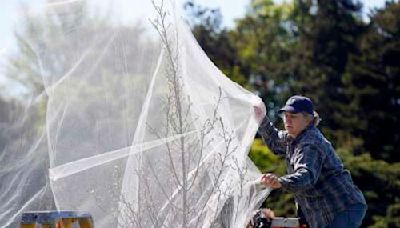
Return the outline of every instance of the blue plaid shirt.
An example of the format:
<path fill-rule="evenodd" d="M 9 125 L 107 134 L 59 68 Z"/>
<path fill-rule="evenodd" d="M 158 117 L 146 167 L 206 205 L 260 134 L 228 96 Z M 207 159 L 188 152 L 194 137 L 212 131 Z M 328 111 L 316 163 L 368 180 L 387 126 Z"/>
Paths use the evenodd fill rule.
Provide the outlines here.
<path fill-rule="evenodd" d="M 344 210 L 351 205 L 359 203 L 366 205 L 365 199 L 358 187 L 354 185 L 349 171 L 344 169 L 341 161 L 330 143 L 317 128 L 311 125 L 307 128 L 294 139 L 288 136 L 286 131 L 278 131 L 266 117 L 259 128 L 259 133 L 269 148 L 276 154 L 284 156 L 287 164 L 287 175 L 280 177 L 279 180 L 283 189 L 294 193 L 294 198 L 301 208 L 304 215 L 311 228 L 324 227 L 331 223 L 336 212 Z"/>

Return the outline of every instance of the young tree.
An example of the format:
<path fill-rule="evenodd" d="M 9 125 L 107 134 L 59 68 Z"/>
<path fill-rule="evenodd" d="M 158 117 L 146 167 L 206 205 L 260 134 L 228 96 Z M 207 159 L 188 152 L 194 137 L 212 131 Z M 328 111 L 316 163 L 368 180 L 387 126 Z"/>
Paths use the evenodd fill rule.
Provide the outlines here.
<path fill-rule="evenodd" d="M 157 110 L 162 110 L 161 119 L 148 116 L 146 120 L 145 131 L 150 133 L 156 140 L 167 140 L 159 150 L 165 152 L 159 155 L 163 161 L 155 159 L 154 155 L 147 153 L 142 153 L 134 158 L 132 168 L 126 171 L 134 171 L 134 180 L 139 187 L 135 188 L 137 192 L 135 197 L 129 194 L 132 189 L 122 189 L 122 205 L 119 209 L 119 214 L 118 222 L 121 227 L 142 227 L 148 225 L 159 227 L 204 227 L 237 226 L 244 225 L 251 209 L 255 207 L 257 201 L 254 197 L 259 194 L 254 183 L 250 181 L 249 177 L 251 170 L 242 156 L 237 133 L 233 130 L 222 116 L 221 106 L 227 105 L 226 101 L 230 99 L 220 87 L 215 87 L 220 92 L 211 94 L 212 101 L 206 111 L 211 117 L 197 114 L 196 110 L 204 113 L 191 100 L 191 94 L 186 84 L 188 82 L 181 65 L 182 51 L 179 38 L 179 28 L 170 23 L 169 12 L 161 5 L 155 5 L 158 17 L 152 22 L 160 37 L 163 47 L 162 61 L 163 65 L 159 80 L 164 81 L 167 85 L 160 88 L 154 87 L 155 93 L 164 96 L 157 106 Z"/>

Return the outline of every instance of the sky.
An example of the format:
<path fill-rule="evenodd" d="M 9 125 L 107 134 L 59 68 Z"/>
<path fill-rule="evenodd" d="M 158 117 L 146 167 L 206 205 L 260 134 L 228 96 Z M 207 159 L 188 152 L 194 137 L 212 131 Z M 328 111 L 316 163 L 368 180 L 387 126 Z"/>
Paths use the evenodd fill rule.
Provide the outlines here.
<path fill-rule="evenodd" d="M 1 0 L 0 15 L 0 87 L 1 89 L 1 84 L 5 82 L 2 76 L 4 73 L 4 60 L 6 55 L 15 48 L 16 44 L 13 38 L 13 27 L 16 21 L 18 21 L 18 13 L 21 3 L 25 3 L 31 6 L 39 5 L 46 0 Z M 218 8 L 220 9 L 223 17 L 223 26 L 230 27 L 234 27 L 234 19 L 239 18 L 244 16 L 250 0 L 193 0 L 195 3 L 205 7 Z M 381 8 L 384 4 L 386 0 L 361 0 L 365 7 L 364 12 L 365 16 L 369 11 L 369 9 L 376 7 Z M 149 0 L 125 0 L 126 4 L 125 9 L 131 9 L 129 4 L 138 1 L 151 1 Z M 76 0 L 64 0 L 67 2 L 78 1 Z M 277 2 L 281 2 L 285 0 L 274 0 Z M 125 12 L 131 12 L 130 10 Z"/>
<path fill-rule="evenodd" d="M 223 16 L 223 22 L 225 26 L 232 27 L 234 24 L 234 19 L 242 17 L 245 14 L 247 5 L 249 4 L 250 0 L 194 0 L 194 2 L 199 4 L 205 6 L 216 8 L 220 8 Z M 43 0 L 1 0 L 0 19 L 0 31 L 2 35 L 0 37 L 0 55 L 1 53 L 1 45 L 4 44 L 4 31 L 9 30 L 16 18 L 16 10 L 20 2 L 27 3 L 32 6 L 37 2 L 43 2 Z M 373 7 L 381 7 L 385 4 L 385 0 L 361 0 L 365 7 L 365 9 L 369 9 Z M 285 0 L 275 0 L 277 2 L 281 2 Z"/>
<path fill-rule="evenodd" d="M 0 19 L 0 57 L 5 50 L 7 44 L 10 44 L 10 34 L 12 30 L 12 23 L 16 20 L 17 16 L 16 14 L 17 8 L 21 2 L 24 3 L 28 3 L 29 5 L 33 5 L 37 3 L 43 2 L 43 0 L 1 0 Z M 249 4 L 250 0 L 194 0 L 194 2 L 202 6 L 206 6 L 214 8 L 218 8 L 221 10 L 223 17 L 223 24 L 228 27 L 233 27 L 235 18 L 239 18 L 245 15 L 247 5 Z M 381 7 L 385 4 L 385 0 L 362 0 L 366 10 L 374 7 Z M 275 0 L 276 2 L 280 2 L 285 0 Z"/>

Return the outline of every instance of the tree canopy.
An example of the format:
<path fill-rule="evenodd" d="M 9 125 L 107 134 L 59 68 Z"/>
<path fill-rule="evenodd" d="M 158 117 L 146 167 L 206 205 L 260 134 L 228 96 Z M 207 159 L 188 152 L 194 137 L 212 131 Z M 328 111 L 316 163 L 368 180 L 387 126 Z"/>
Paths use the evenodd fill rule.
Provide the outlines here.
<path fill-rule="evenodd" d="M 258 94 L 266 104 L 270 117 L 275 120 L 277 110 L 291 94 L 302 94 L 312 98 L 322 118 L 321 129 L 331 141 L 344 162 L 346 168 L 350 170 L 355 181 L 365 195 L 368 205 L 368 211 L 362 227 L 400 227 L 400 198 L 397 194 L 400 190 L 400 157 L 395 154 L 399 151 L 400 132 L 398 131 L 400 110 L 400 2 L 389 0 L 383 8 L 374 10 L 367 18 L 362 16 L 362 3 L 354 0 L 294 0 L 277 3 L 271 0 L 252 0 L 244 17 L 236 20 L 235 26 L 231 28 L 222 27 L 223 16 L 219 10 L 200 6 L 194 1 L 189 1 L 184 5 L 189 17 L 188 21 L 196 38 L 209 57 L 228 77 Z M 28 19 L 26 24 L 15 32 L 19 54 L 11 57 L 6 75 L 26 88 L 26 92 L 36 95 L 43 91 L 43 86 L 38 82 L 49 74 L 64 75 L 66 70 L 76 58 L 65 50 L 84 47 L 90 45 L 84 40 L 79 40 L 77 47 L 66 47 L 62 45 L 64 37 L 73 34 L 71 27 L 80 25 L 80 21 L 89 19 L 76 14 L 72 24 L 59 24 L 57 19 L 63 12 L 46 16 L 46 26 L 38 26 L 41 22 Z M 274 172 L 282 176 L 285 172 L 283 161 L 274 154 L 256 138 L 249 155 L 262 172 Z M 290 194 L 273 192 L 263 205 L 274 209 L 277 216 L 294 216 L 295 207 Z M 3 90 L 0 94 L 0 123 L 5 124 L 15 118 L 13 114 L 21 109 L 20 99 L 6 99 Z M 44 50 L 51 49 L 52 53 L 63 52 L 55 57 L 42 53 L 46 62 L 39 62 L 34 53 L 37 48 Z M 92 20 L 97 26 L 105 31 L 114 32 L 104 19 Z M 117 32 L 125 34 L 126 40 L 132 41 L 131 36 L 133 30 L 142 28 L 138 27 L 132 28 L 122 28 Z M 0 133 L 0 142 L 9 141 L 12 134 Z M 42 119 L 42 110 L 36 110 L 33 118 Z M 51 73 L 41 71 L 41 64 L 46 64 Z M 123 70 L 121 65 L 121 72 L 109 72 L 110 75 L 122 74 Z M 42 30 L 41 32 L 31 30 L 33 25 Z M 14 129 L 15 132 L 21 132 L 25 129 Z M 58 43 L 47 42 L 58 39 Z M 112 84 L 113 77 L 108 78 Z M 112 62 L 108 64 L 122 64 Z"/>
<path fill-rule="evenodd" d="M 258 93 L 266 104 L 270 116 L 275 120 L 277 110 L 291 94 L 302 94 L 312 98 L 322 118 L 321 129 L 333 143 L 344 162 L 346 168 L 351 171 L 355 182 L 361 189 L 366 197 L 369 208 L 363 226 L 367 227 L 400 227 L 399 217 L 400 199 L 397 194 L 400 189 L 398 181 L 400 170 L 399 156 L 395 156 L 399 148 L 400 133 L 398 129 L 400 112 L 400 61 L 400 2 L 389 0 L 383 8 L 374 10 L 367 18 L 363 17 L 361 1 L 341 0 L 337 1 L 321 0 L 316 1 L 302 0 L 286 1 L 278 4 L 271 0 L 252 0 L 245 16 L 237 20 L 234 27 L 221 29 L 222 16 L 217 9 L 213 9 L 200 23 L 193 27 L 194 33 L 206 53 L 210 53 L 212 60 L 232 79 Z M 249 155 L 261 170 L 284 175 L 284 165 L 257 139 Z M 289 216 L 294 214 L 294 205 L 290 203 L 291 195 L 274 193 L 265 202 L 266 206 L 276 210 L 278 215 Z M 229 47 L 229 56 L 226 55 L 228 49 L 216 42 L 206 42 L 204 37 L 212 37 L 214 41 L 221 40 Z M 219 23 L 212 25 L 204 23 L 212 18 Z M 240 72 L 239 80 L 233 72 Z M 208 29 L 198 32 L 201 27 Z M 225 64 L 227 60 L 232 64 Z"/>

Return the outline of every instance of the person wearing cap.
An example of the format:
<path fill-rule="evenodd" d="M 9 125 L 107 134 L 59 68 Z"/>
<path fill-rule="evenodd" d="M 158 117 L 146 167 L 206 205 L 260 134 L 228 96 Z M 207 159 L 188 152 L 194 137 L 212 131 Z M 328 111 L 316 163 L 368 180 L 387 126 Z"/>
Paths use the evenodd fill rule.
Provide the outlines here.
<path fill-rule="evenodd" d="M 258 131 L 267 145 L 274 153 L 285 157 L 287 168 L 287 174 L 281 177 L 269 173 L 262 176 L 261 183 L 272 189 L 282 189 L 293 193 L 296 202 L 311 228 L 346 228 L 359 227 L 365 215 L 367 206 L 363 194 L 353 182 L 349 171 L 344 168 L 342 162 L 331 144 L 317 128 L 319 117 L 314 108 L 312 101 L 307 97 L 296 95 L 289 98 L 284 106 L 279 111 L 284 123 L 285 130 L 277 130 L 266 115 L 264 104 L 254 107 L 255 118 L 261 123 Z"/>

